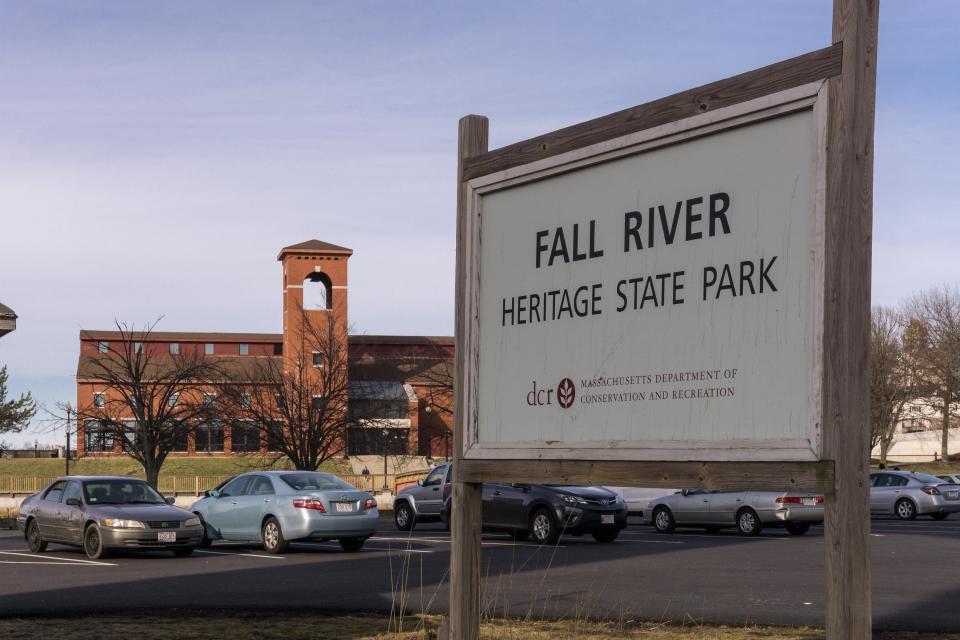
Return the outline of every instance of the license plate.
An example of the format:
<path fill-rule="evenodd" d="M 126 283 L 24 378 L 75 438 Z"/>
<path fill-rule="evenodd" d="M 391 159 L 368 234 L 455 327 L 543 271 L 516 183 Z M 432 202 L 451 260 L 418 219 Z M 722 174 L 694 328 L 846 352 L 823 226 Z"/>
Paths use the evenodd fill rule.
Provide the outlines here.
<path fill-rule="evenodd" d="M 335 511 L 340 512 L 353 512 L 353 504 L 348 502 L 337 502 Z"/>
<path fill-rule="evenodd" d="M 802 498 L 800 503 L 804 506 L 814 506 L 818 503 L 817 502 L 816 498 Z"/>
<path fill-rule="evenodd" d="M 612 514 L 605 514 L 601 516 L 601 524 L 615 524 L 615 516 Z"/>
<path fill-rule="evenodd" d="M 948 491 L 944 494 L 948 500 L 957 500 L 960 496 L 960 492 L 956 491 Z"/>
<path fill-rule="evenodd" d="M 164 543 L 175 542 L 176 540 L 176 532 L 158 532 L 158 542 Z"/>

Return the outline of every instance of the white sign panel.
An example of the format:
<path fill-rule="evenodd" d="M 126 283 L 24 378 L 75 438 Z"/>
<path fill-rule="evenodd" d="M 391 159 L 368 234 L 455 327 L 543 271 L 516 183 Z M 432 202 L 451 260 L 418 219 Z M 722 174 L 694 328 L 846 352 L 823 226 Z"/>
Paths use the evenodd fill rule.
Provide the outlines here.
<path fill-rule="evenodd" d="M 819 460 L 820 281 L 822 270 L 819 193 L 823 134 L 818 123 L 817 85 L 760 103 L 675 124 L 672 128 L 538 164 L 471 181 L 474 250 L 475 334 L 467 341 L 476 363 L 469 382 L 468 404 L 473 415 L 464 458 L 554 457 L 684 460 Z"/>

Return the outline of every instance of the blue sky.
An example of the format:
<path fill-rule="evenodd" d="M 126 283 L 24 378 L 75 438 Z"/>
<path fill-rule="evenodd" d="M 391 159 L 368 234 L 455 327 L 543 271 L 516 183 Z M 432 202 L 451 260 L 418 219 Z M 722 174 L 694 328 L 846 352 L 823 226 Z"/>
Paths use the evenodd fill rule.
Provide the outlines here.
<path fill-rule="evenodd" d="M 452 334 L 456 131 L 458 117 L 473 112 L 490 117 L 492 148 L 829 45 L 830 2 L 444 2 L 163 2 L 0 2 L 0 300 L 17 310 L 20 328 L 0 341 L 0 362 L 9 365 L 12 390 L 31 389 L 45 403 L 72 399 L 79 329 L 109 328 L 115 318 L 140 324 L 163 315 L 161 330 L 279 331 L 281 277 L 275 254 L 282 246 L 314 237 L 351 247 L 351 321 L 361 333 Z M 883 3 L 880 29 L 875 170 L 874 303 L 893 304 L 921 288 L 960 281 L 960 261 L 955 256 L 960 224 L 953 152 L 960 141 L 955 115 L 958 95 L 960 3 L 946 1 Z M 7 440 L 61 439 L 41 431 Z"/>

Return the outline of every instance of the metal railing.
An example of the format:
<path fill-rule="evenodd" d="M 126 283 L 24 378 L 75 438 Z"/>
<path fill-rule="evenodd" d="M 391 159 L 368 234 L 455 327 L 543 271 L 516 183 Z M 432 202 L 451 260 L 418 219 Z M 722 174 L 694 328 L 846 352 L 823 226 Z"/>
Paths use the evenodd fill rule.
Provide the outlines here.
<path fill-rule="evenodd" d="M 233 476 L 229 475 L 161 475 L 158 480 L 158 490 L 163 494 L 169 496 L 193 496 L 198 497 Z M 386 487 L 395 494 L 398 490 L 416 483 L 420 478 L 424 477 L 428 470 L 419 470 L 395 474 L 343 475 L 339 477 L 361 490 L 376 492 L 382 491 Z M 31 495 L 40 491 L 58 476 L 0 476 L 0 496 L 14 497 Z"/>

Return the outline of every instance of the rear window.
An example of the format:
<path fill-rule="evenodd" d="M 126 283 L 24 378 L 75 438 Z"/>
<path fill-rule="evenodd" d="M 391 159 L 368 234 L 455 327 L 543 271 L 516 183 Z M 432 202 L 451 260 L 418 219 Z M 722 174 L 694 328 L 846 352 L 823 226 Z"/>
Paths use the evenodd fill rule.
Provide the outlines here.
<path fill-rule="evenodd" d="M 355 490 L 355 487 L 340 479 L 332 475 L 323 473 L 317 473 L 306 472 L 298 473 L 284 474 L 280 476 L 281 480 L 293 489 L 299 491 L 349 490 Z"/>
<path fill-rule="evenodd" d="M 921 473 L 916 473 L 916 472 L 911 475 L 915 478 L 921 482 L 929 484 L 944 484 L 945 482 L 943 479 L 932 475 Z"/>

